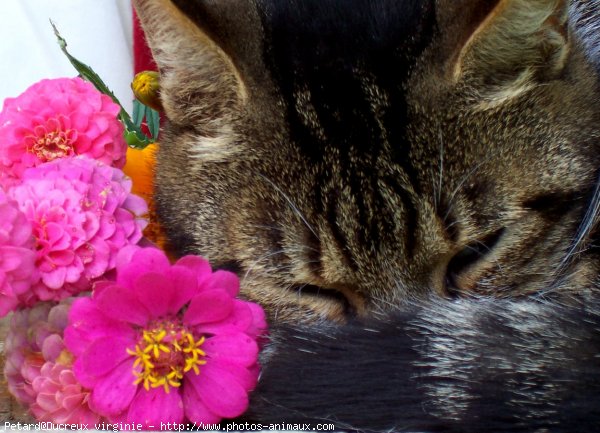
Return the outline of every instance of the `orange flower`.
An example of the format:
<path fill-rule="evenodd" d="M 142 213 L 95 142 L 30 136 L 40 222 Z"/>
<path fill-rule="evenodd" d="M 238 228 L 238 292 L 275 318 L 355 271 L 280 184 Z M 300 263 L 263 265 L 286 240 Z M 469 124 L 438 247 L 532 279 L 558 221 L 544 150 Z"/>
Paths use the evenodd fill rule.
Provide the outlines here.
<path fill-rule="evenodd" d="M 153 143 L 142 149 L 128 148 L 126 163 L 122 171 L 133 180 L 132 193 L 141 196 L 148 204 L 149 209 L 148 214 L 149 223 L 144 232 L 145 237 L 157 245 L 164 250 L 166 243 L 166 239 L 158 222 L 153 197 L 154 183 L 153 179 L 156 154 L 158 150 L 158 143 Z"/>
<path fill-rule="evenodd" d="M 123 169 L 126 175 L 130 177 L 133 181 L 132 193 L 141 196 L 148 201 L 152 200 L 153 193 L 153 173 L 154 169 L 156 152 L 158 151 L 158 143 L 153 143 L 142 149 L 128 148 L 127 153 L 126 163 Z"/>

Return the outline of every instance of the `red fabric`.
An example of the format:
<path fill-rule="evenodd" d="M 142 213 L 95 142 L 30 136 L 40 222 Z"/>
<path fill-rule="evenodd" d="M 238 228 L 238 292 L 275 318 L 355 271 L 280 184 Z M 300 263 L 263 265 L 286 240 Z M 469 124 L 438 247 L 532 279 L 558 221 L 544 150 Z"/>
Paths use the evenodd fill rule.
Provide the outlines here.
<path fill-rule="evenodd" d="M 134 74 L 146 70 L 157 70 L 157 67 L 154 61 L 150 50 L 146 42 L 144 34 L 134 9 L 133 16 L 133 41 L 134 63 Z"/>

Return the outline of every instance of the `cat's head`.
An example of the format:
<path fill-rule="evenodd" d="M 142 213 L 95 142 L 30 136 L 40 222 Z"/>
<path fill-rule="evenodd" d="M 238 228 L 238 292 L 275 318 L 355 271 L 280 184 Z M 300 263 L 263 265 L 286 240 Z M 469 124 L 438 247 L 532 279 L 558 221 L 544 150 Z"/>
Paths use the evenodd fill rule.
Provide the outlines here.
<path fill-rule="evenodd" d="M 591 60 L 597 6 L 556 0 L 378 0 L 134 0 L 161 73 L 162 99 L 169 122 L 161 141 L 156 180 L 158 211 L 176 254 L 201 253 L 217 265 L 238 272 L 245 295 L 261 302 L 274 317 L 287 320 L 343 317 L 350 313 L 371 314 L 390 309 L 408 300 L 434 295 L 457 296 L 476 294 L 504 296 L 579 292 L 596 284 L 599 262 L 595 238 L 600 160 L 600 94 L 598 71 Z"/>

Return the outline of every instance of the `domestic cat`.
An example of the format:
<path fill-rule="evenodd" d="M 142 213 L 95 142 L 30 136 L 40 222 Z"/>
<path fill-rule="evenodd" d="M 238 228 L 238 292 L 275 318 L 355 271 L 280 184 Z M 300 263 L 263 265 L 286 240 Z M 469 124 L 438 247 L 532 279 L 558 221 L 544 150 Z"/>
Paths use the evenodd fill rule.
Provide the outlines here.
<path fill-rule="evenodd" d="M 264 305 L 270 319 L 272 338 L 264 353 L 263 372 L 247 417 L 257 420 L 335 421 L 339 428 L 372 431 L 593 431 L 600 421 L 600 312 L 597 293 L 600 259 L 597 241 L 600 200 L 600 65 L 598 61 L 600 4 L 588 0 L 133 0 L 161 73 L 161 99 L 169 122 L 161 139 L 156 176 L 156 206 L 174 254 L 198 253 L 241 276 L 243 295 Z"/>

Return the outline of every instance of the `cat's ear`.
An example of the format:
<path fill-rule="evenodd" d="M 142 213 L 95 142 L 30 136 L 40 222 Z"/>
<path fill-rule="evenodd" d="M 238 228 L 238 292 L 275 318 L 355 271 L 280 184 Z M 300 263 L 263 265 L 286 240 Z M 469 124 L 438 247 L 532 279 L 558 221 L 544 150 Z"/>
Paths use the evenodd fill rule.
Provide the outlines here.
<path fill-rule="evenodd" d="M 468 30 L 468 34 L 462 41 L 452 60 L 450 71 L 453 81 L 465 83 L 483 97 L 494 99 L 502 99 L 516 95 L 534 85 L 551 80 L 558 77 L 566 64 L 569 52 L 568 33 L 568 0 L 487 0 L 481 2 L 484 12 L 478 21 Z"/>
<path fill-rule="evenodd" d="M 145 33 L 150 48 L 160 71 L 161 101 L 167 115 L 175 123 L 191 124 L 198 120 L 222 118 L 237 105 L 242 104 L 246 97 L 246 90 L 240 74 L 231 58 L 211 35 L 209 31 L 193 20 L 170 0 L 132 0 Z"/>

